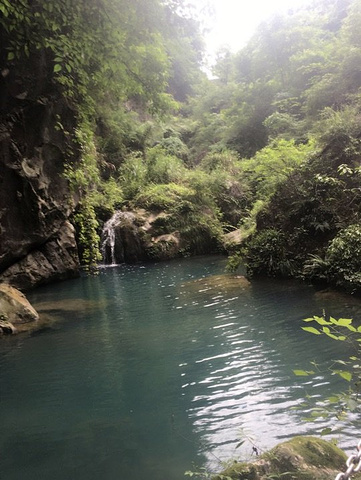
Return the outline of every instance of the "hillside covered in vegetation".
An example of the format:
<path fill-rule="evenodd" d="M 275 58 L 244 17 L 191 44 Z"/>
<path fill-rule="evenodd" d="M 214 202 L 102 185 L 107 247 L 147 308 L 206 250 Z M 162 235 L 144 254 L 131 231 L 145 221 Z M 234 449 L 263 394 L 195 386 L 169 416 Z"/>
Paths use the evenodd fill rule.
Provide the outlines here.
<path fill-rule="evenodd" d="M 70 275 L 77 269 L 76 246 L 83 264 L 94 265 L 100 258 L 100 236 L 103 224 L 116 210 L 151 214 L 155 219 L 144 235 L 150 238 L 173 234 L 181 239 L 176 256 L 225 251 L 231 254 L 230 266 L 245 261 L 249 274 L 293 276 L 340 286 L 353 292 L 361 289 L 361 4 L 360 0 L 316 0 L 312 5 L 271 18 L 260 26 L 245 48 L 238 52 L 220 51 L 210 79 L 203 71 L 204 46 L 198 23 L 191 7 L 181 0 L 94 0 L 41 2 L 37 0 L 0 0 L 1 140 L 0 172 L 11 188 L 0 193 L 2 214 L 0 252 L 0 275 L 26 287 Z M 76 244 L 71 242 L 71 227 L 60 260 L 70 257 L 65 268 L 24 281 L 24 270 L 31 270 L 38 255 L 54 264 L 55 252 L 48 246 L 63 234 L 65 221 L 75 226 Z M 153 246 L 149 258 L 165 257 Z"/>

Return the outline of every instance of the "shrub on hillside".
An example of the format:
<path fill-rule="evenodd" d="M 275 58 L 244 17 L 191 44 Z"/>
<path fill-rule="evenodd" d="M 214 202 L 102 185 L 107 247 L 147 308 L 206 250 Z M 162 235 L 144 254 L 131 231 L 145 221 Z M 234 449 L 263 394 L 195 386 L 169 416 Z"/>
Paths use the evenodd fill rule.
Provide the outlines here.
<path fill-rule="evenodd" d="M 249 276 L 262 274 L 270 276 L 288 276 L 292 274 L 293 270 L 293 262 L 289 255 L 287 248 L 287 239 L 285 234 L 279 231 L 272 229 L 267 229 L 253 236 L 247 244 L 246 257 L 247 272 Z"/>
<path fill-rule="evenodd" d="M 326 261 L 329 266 L 329 273 L 330 281 L 344 287 L 350 287 L 354 289 L 361 289 L 361 225 L 355 224 L 348 227 L 340 231 L 338 235 L 331 241 L 326 252 Z"/>

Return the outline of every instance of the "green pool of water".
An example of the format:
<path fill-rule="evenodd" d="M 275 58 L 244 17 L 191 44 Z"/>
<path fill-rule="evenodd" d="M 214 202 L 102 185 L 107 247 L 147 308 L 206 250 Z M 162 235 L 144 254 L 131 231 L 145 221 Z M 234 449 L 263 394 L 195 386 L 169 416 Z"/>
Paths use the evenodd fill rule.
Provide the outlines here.
<path fill-rule="evenodd" d="M 337 377 L 294 377 L 292 369 L 308 369 L 310 359 L 324 364 L 345 355 L 343 344 L 311 335 L 301 330 L 302 319 L 326 309 L 335 316 L 355 316 L 360 314 L 360 303 L 349 297 L 324 295 L 305 285 L 271 280 L 258 280 L 249 285 L 241 278 L 236 279 L 223 276 L 225 260 L 219 257 L 202 257 L 157 264 L 101 268 L 99 274 L 41 288 L 31 293 L 30 300 L 42 311 L 53 318 L 48 328 L 32 335 L 4 339 L 0 344 L 0 477 L 7 480 L 113 480 L 122 479 L 153 480 L 181 480 L 185 471 L 205 467 L 210 470 L 220 470 L 220 461 L 251 455 L 252 445 L 247 440 L 241 448 L 236 448 L 246 432 L 260 449 L 268 449 L 280 441 L 297 434 L 313 434 L 330 425 L 329 419 L 311 425 L 303 420 L 305 414 L 294 409 L 308 394 L 313 401 L 348 387 L 345 382 Z M 353 418 L 335 435 L 346 449 L 355 446 L 360 425 L 357 418 Z"/>

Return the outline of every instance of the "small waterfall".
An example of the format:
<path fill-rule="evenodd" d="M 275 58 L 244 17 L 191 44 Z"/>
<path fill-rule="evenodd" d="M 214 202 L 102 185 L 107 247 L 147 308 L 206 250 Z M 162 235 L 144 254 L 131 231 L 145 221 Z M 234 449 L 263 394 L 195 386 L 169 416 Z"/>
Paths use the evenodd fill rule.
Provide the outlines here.
<path fill-rule="evenodd" d="M 119 226 L 121 219 L 124 214 L 120 211 L 116 211 L 110 219 L 104 224 L 102 233 L 101 238 L 101 251 L 104 263 L 113 265 L 117 264 L 116 253 L 115 255 L 116 237 L 116 227 Z"/>
<path fill-rule="evenodd" d="M 101 239 L 101 251 L 104 263 L 109 265 L 115 265 L 120 263 L 132 261 L 138 261 L 134 253 L 139 241 L 134 236 L 134 225 L 135 217 L 134 213 L 130 212 L 116 211 L 110 219 L 104 224 Z"/>

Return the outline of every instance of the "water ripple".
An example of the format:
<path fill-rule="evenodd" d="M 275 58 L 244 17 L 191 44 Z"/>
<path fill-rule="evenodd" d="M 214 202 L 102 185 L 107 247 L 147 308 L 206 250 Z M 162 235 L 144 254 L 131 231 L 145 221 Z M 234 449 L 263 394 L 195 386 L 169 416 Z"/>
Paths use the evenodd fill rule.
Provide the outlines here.
<path fill-rule="evenodd" d="M 240 440 L 251 436 L 258 447 L 268 449 L 281 440 L 297 434 L 313 434 L 330 425 L 330 420 L 322 419 L 311 425 L 302 419 L 310 413 L 310 407 L 302 411 L 295 409 L 304 399 L 316 403 L 332 393 L 340 392 L 345 386 L 342 379 L 320 375 L 301 378 L 293 376 L 292 369 L 308 369 L 309 359 L 324 366 L 344 354 L 341 342 L 328 342 L 301 330 L 302 318 L 317 314 L 324 306 L 309 287 L 274 280 L 248 281 L 240 276 L 222 275 L 225 261 L 208 257 L 155 264 L 102 268 L 97 277 L 85 277 L 33 292 L 34 301 L 67 304 L 68 310 L 57 310 L 58 322 L 55 327 L 25 340 L 9 339 L 0 353 L 0 412 L 2 460 L 2 475 L 6 478 L 23 478 L 24 470 L 28 480 L 41 478 L 91 480 L 117 477 L 120 470 L 124 477 L 177 480 L 195 464 L 219 471 L 218 459 L 243 458 L 252 450 L 249 441 L 237 449 Z M 353 417 L 337 432 L 342 446 L 352 446 L 359 430 L 357 417 Z M 159 465 L 166 466 L 165 471 L 159 472 Z M 10 341 L 15 348 L 7 348 Z"/>

